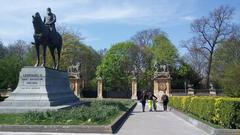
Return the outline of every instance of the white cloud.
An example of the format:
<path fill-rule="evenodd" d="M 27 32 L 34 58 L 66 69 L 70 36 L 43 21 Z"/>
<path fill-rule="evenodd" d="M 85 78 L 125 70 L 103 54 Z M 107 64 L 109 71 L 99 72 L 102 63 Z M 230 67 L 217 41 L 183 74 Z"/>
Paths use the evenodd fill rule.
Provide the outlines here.
<path fill-rule="evenodd" d="M 191 16 L 186 16 L 186 14 L 190 14 L 194 8 L 194 0 L 184 0 L 180 2 L 171 2 L 164 0 L 153 0 L 149 1 L 143 0 L 79 0 L 38 0 L 40 1 L 32 0 L 10 0 L 6 1 L 1 1 L 0 16 L 0 39 L 7 43 L 12 42 L 17 39 L 21 39 L 29 41 L 33 40 L 32 37 L 33 30 L 32 29 L 31 16 L 36 12 L 40 12 L 41 16 L 43 16 L 47 7 L 51 7 L 53 11 L 57 16 L 57 24 L 65 23 L 69 25 L 73 24 L 82 26 L 90 23 L 94 24 L 99 25 L 98 22 L 103 22 L 112 23 L 110 22 L 122 23 L 130 25 L 136 25 L 134 24 L 145 26 L 158 27 L 176 25 L 178 20 L 177 19 L 192 20 Z M 95 39 L 99 39 L 95 36 L 94 34 Z"/>
<path fill-rule="evenodd" d="M 188 22 L 192 22 L 195 18 L 193 16 L 189 15 L 185 16 L 180 17 L 180 19 L 181 19 Z"/>
<path fill-rule="evenodd" d="M 118 8 L 103 8 L 92 11 L 86 13 L 70 14 L 66 15 L 63 21 L 64 23 L 71 22 L 79 21 L 82 22 L 87 22 L 104 21 L 124 19 L 129 19 L 129 18 L 138 16 L 138 10 L 136 8 L 132 7 L 126 7 L 122 9 Z"/>

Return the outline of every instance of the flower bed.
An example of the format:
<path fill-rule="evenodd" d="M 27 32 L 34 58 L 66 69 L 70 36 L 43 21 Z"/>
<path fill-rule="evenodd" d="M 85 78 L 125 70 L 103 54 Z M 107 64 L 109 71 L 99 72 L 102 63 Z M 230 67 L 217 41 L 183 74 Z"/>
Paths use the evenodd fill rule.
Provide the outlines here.
<path fill-rule="evenodd" d="M 50 111 L 46 112 L 32 112 L 20 114 L 0 114 L 0 124 L 3 125 L 107 125 L 111 123 L 113 121 L 120 115 L 130 109 L 135 102 L 131 100 L 93 100 L 95 101 L 90 101 L 83 105 L 79 107 L 77 107 L 67 110 Z"/>

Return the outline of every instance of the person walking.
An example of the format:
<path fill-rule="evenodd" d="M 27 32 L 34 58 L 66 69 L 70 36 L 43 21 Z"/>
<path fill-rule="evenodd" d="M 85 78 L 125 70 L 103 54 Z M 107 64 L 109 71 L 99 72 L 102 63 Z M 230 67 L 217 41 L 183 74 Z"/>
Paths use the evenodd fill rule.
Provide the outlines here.
<path fill-rule="evenodd" d="M 168 99 L 168 95 L 167 97 L 166 92 L 164 92 L 163 96 L 161 98 L 163 102 L 163 105 L 164 111 L 167 111 L 167 105 L 169 100 Z"/>
<path fill-rule="evenodd" d="M 153 98 L 153 107 L 154 111 L 157 111 L 157 98 Z M 154 94 L 153 97 L 156 97 Z"/>
<path fill-rule="evenodd" d="M 145 112 L 145 107 L 147 96 L 147 95 L 146 91 L 143 91 L 141 95 L 140 101 L 142 105 L 142 111 Z"/>
<path fill-rule="evenodd" d="M 156 100 L 157 98 L 152 92 L 148 92 L 148 103 L 149 111 L 152 111 L 153 105 L 153 99 Z"/>

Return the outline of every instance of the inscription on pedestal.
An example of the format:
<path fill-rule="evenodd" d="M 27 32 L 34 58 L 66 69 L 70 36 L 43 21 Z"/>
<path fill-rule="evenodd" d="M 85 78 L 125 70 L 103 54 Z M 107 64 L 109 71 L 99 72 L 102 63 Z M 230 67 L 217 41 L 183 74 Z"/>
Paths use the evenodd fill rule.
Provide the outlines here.
<path fill-rule="evenodd" d="M 24 74 L 19 78 L 21 78 L 20 81 L 22 81 L 24 86 L 32 86 L 41 85 L 43 81 L 44 77 L 43 79 L 44 76 L 41 74 Z M 21 87 L 24 89 L 38 89 L 41 87 Z"/>

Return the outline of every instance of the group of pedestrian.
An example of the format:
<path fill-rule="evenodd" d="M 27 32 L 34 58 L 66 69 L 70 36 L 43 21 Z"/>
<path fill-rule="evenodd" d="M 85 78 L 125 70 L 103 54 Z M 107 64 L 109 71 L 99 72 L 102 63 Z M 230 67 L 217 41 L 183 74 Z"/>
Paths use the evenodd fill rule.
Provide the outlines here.
<path fill-rule="evenodd" d="M 142 93 L 140 97 L 140 101 L 142 104 L 142 111 L 145 112 L 145 107 L 147 101 L 148 105 L 149 111 L 157 111 L 157 97 L 150 91 L 142 91 Z M 164 91 L 163 97 L 162 95 L 161 99 L 163 104 L 163 107 L 164 111 L 167 111 L 168 97 Z"/>

